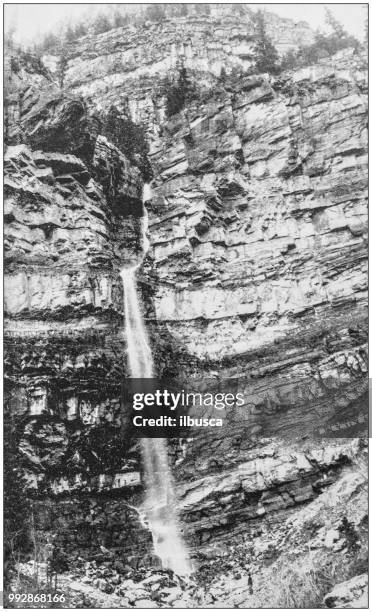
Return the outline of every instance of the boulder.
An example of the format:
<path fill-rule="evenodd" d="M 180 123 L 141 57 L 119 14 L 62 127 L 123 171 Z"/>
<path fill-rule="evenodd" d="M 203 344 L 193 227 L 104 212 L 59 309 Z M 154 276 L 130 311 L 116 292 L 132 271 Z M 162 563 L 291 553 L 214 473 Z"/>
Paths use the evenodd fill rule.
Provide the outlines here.
<path fill-rule="evenodd" d="M 328 608 L 368 608 L 368 574 L 366 573 L 354 577 L 344 582 L 336 584 L 332 590 L 325 596 L 323 601 Z"/>

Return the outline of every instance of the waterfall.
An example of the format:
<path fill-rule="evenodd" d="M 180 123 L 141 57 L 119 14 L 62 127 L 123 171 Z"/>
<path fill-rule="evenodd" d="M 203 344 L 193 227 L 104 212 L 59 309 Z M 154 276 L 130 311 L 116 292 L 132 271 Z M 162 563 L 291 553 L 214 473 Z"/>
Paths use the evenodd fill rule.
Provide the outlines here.
<path fill-rule="evenodd" d="M 168 459 L 166 440 L 157 438 L 149 439 L 143 438 L 141 442 L 141 452 L 143 464 L 145 485 L 145 500 L 144 509 L 152 535 L 155 554 L 161 559 L 164 568 L 170 569 L 179 575 L 189 575 L 191 567 L 185 545 L 180 534 L 176 505 L 175 489 Z M 136 270 L 140 263 L 128 268 L 122 268 L 121 275 L 123 283 L 124 299 L 125 330 L 127 345 L 129 371 L 132 378 L 152 378 L 154 374 L 152 354 L 147 335 L 139 303 L 136 284 Z M 142 223 L 142 244 L 144 256 L 148 248 L 147 229 L 147 213 L 145 208 Z M 145 184 L 143 200 L 149 199 L 149 186 Z"/>
<path fill-rule="evenodd" d="M 140 308 L 136 287 L 135 267 L 122 270 L 121 275 L 123 282 L 125 327 L 129 370 L 132 378 L 153 378 L 153 368 L 152 355 L 148 340 Z"/>

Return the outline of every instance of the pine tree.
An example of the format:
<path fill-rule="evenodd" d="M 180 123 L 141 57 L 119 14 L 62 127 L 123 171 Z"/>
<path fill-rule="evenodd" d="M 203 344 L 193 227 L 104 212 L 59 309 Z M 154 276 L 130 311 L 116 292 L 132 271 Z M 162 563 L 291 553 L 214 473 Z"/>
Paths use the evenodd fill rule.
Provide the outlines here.
<path fill-rule="evenodd" d="M 166 16 L 165 11 L 164 5 L 156 3 L 157 4 L 152 4 L 147 7 L 146 10 L 146 16 L 150 21 L 159 22 L 164 20 Z"/>
<path fill-rule="evenodd" d="M 57 69 L 58 80 L 60 88 L 63 89 L 65 79 L 65 75 L 68 63 L 67 57 L 64 49 L 63 48 L 58 62 Z"/>
<path fill-rule="evenodd" d="M 291 70 L 295 68 L 298 64 L 298 53 L 293 49 L 289 49 L 283 56 L 281 62 L 281 69 L 284 70 Z"/>
<path fill-rule="evenodd" d="M 13 49 L 15 45 L 14 41 L 14 37 L 16 30 L 16 29 L 15 25 L 11 25 L 4 34 L 4 42 L 7 47 L 11 50 Z"/>
<path fill-rule="evenodd" d="M 42 42 L 42 47 L 44 52 L 48 52 L 55 53 L 59 46 L 59 41 L 58 37 L 54 34 L 53 33 L 49 33 L 47 34 L 46 34 L 43 41 Z"/>
<path fill-rule="evenodd" d="M 105 14 L 101 13 L 96 17 L 96 18 L 93 25 L 94 33 L 97 34 L 103 33 L 111 29 L 111 25 L 109 20 L 108 18 Z"/>
<path fill-rule="evenodd" d="M 231 11 L 233 14 L 236 13 L 243 17 L 246 15 L 246 10 L 245 5 L 239 4 L 232 4 L 231 7 Z"/>
<path fill-rule="evenodd" d="M 227 76 L 226 69 L 223 65 L 221 68 L 219 79 L 222 83 L 226 81 Z"/>
<path fill-rule="evenodd" d="M 75 39 L 75 34 L 74 30 L 71 25 L 70 23 L 67 27 L 65 34 L 65 38 L 66 42 L 73 42 Z"/>
<path fill-rule="evenodd" d="M 255 14 L 254 19 L 257 39 L 254 50 L 255 68 L 259 73 L 266 72 L 274 74 L 278 72 L 278 65 L 279 59 L 277 51 L 267 35 L 265 25 L 264 16 L 261 10 L 260 10 Z"/>
<path fill-rule="evenodd" d="M 127 14 L 124 14 L 118 11 L 117 10 L 114 14 L 113 19 L 113 26 L 116 28 L 121 27 L 128 24 L 129 22 L 129 18 Z"/>
<path fill-rule="evenodd" d="M 116 146 L 133 162 L 139 167 L 145 181 L 152 178 L 152 172 L 148 157 L 148 146 L 144 126 L 135 124 L 130 117 L 120 111 L 112 105 L 103 121 L 102 130 L 102 134 Z"/>
<path fill-rule="evenodd" d="M 75 26 L 74 33 L 75 39 L 79 38 L 87 34 L 87 28 L 85 24 L 81 22 Z"/>
<path fill-rule="evenodd" d="M 348 48 L 360 49 L 360 42 L 353 36 L 349 34 L 344 27 L 334 16 L 331 11 L 327 7 L 326 12 L 326 21 L 331 28 L 332 32 L 328 37 L 329 42 L 328 47 L 330 53 L 334 53 L 341 49 L 350 47 Z"/>
<path fill-rule="evenodd" d="M 186 99 L 191 90 L 191 84 L 186 68 L 182 65 L 183 66 L 179 69 L 178 84 L 178 88 L 184 93 L 185 99 Z"/>
<path fill-rule="evenodd" d="M 364 40 L 367 46 L 367 50 L 368 52 L 369 36 L 369 24 L 368 15 L 367 17 L 364 24 Z"/>
<path fill-rule="evenodd" d="M 325 18 L 326 23 L 330 26 L 334 34 L 341 38 L 347 37 L 347 33 L 346 31 L 340 22 L 336 19 L 332 13 L 329 8 L 325 8 L 326 17 Z"/>
<path fill-rule="evenodd" d="M 200 4 L 196 4 L 195 7 L 197 13 L 206 15 L 210 15 L 210 5 L 206 3 L 202 3 Z"/>
<path fill-rule="evenodd" d="M 179 70 L 177 79 L 175 83 L 172 83 L 167 77 L 163 83 L 163 87 L 166 97 L 166 108 L 167 116 L 169 117 L 180 112 L 187 102 L 191 99 L 195 92 L 195 89 L 190 80 L 185 66 L 181 66 Z"/>

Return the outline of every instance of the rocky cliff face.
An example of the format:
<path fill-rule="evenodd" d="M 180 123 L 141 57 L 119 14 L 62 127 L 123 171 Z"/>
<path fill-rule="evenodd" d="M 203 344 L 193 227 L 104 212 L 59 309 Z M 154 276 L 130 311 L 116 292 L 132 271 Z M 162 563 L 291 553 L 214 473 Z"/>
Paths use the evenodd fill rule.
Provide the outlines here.
<path fill-rule="evenodd" d="M 94 107 L 102 111 L 112 104 L 121 109 L 128 101 L 134 122 L 147 122 L 150 136 L 157 123 L 164 121 L 164 108 L 158 80 L 175 70 L 180 62 L 197 75 L 198 85 L 211 85 L 224 67 L 228 71 L 238 67 L 246 69 L 253 65 L 252 52 L 255 40 L 252 10 L 241 5 L 241 12 L 225 5 L 212 5 L 210 15 L 197 13 L 192 6 L 187 16 L 167 19 L 161 22 L 147 22 L 139 26 L 131 25 L 98 35 L 90 34 L 69 46 L 67 58 L 68 62 L 64 80 L 70 91 L 82 96 Z M 313 42 L 314 34 L 305 22 L 295 22 L 266 13 L 267 31 L 280 53 Z M 46 63 L 55 71 L 58 59 L 51 56 L 45 58 Z"/>
<path fill-rule="evenodd" d="M 170 446 L 178 488 L 185 537 L 207 584 L 212 562 L 217 581 L 206 605 L 223 600 L 230 605 L 266 605 L 268 575 L 278 576 L 293 554 L 303 562 L 328 567 L 333 554 L 343 555 L 343 573 L 361 553 L 365 522 L 365 506 L 362 440 L 367 387 L 366 342 L 367 335 L 366 78 L 362 59 L 349 50 L 311 67 L 278 76 L 259 75 L 216 81 L 222 66 L 248 65 L 249 19 L 215 13 L 208 19 L 196 15 L 82 38 L 71 48 L 64 92 L 55 85 L 53 73 L 23 57 L 13 59 L 8 84 L 8 148 L 6 154 L 6 345 L 7 416 L 18 428 L 23 470 L 34 502 L 41 540 L 53 529 L 70 557 L 94 558 L 100 545 L 121 555 L 125 563 L 152 551 L 150 534 L 133 507 L 140 502 L 142 489 L 137 447 L 126 435 L 128 417 L 120 401 L 120 383 L 126 372 L 121 266 L 137 255 L 143 181 L 135 164 L 101 135 L 101 111 L 111 103 L 122 109 L 129 102 L 133 120 L 146 123 L 154 181 L 148 203 L 150 248 L 140 276 L 144 310 L 159 373 L 195 381 L 195 389 L 206 379 L 245 392 L 246 404 L 234 415 L 229 437 L 207 433 Z M 157 88 L 158 79 L 174 66 L 181 55 L 205 91 L 204 99 L 166 121 L 163 95 Z M 272 30 L 283 49 L 312 33 L 303 25 L 287 24 L 272 17 Z M 227 573 L 236 583 L 229 600 L 218 573 Z M 256 600 L 246 585 L 246 575 L 253 575 Z M 73 543 L 69 533 L 89 534 Z M 59 515 L 58 529 L 53 528 L 53 516 Z"/>
<path fill-rule="evenodd" d="M 119 273 L 123 263 L 138 252 L 139 218 L 142 214 L 142 179 L 139 172 L 120 151 L 99 134 L 100 121 L 90 114 L 81 100 L 60 92 L 46 76 L 39 74 L 37 80 L 30 71 L 29 59 L 20 57 L 11 74 L 9 98 L 15 100 L 20 111 L 9 125 L 8 137 L 11 143 L 22 139 L 26 144 L 11 144 L 6 151 L 5 208 L 6 239 L 5 258 L 7 269 L 5 280 L 7 414 L 17 423 L 20 439 L 19 449 L 25 478 L 31 496 L 44 499 L 75 491 L 137 490 L 140 482 L 137 452 L 128 453 L 128 441 L 124 438 L 125 418 L 120 403 L 121 380 L 126 370 L 124 354 L 122 285 Z M 101 531 L 91 525 L 96 512 L 87 508 L 79 513 L 76 505 L 67 504 L 66 511 L 60 518 L 60 536 L 66 549 L 70 551 L 68 531 L 72 519 L 81 527 L 81 516 L 94 535 L 85 538 L 86 546 L 103 544 L 111 529 Z M 126 507 L 120 513 L 123 537 L 129 542 L 128 525 L 139 520 L 137 514 Z M 52 519 L 45 520 L 43 508 L 40 527 L 45 534 Z M 108 499 L 109 508 L 116 505 Z M 115 509 L 106 514 L 115 516 Z M 44 502 L 35 506 L 44 508 Z M 147 529 L 144 536 L 150 540 Z"/>

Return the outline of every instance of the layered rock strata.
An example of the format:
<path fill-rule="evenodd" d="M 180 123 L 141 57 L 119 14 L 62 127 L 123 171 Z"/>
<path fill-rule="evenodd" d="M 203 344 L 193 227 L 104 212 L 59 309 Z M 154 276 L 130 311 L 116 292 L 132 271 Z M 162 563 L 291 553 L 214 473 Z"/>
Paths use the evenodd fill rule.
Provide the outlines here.
<path fill-rule="evenodd" d="M 7 136 L 9 144 L 5 154 L 5 334 L 6 416 L 18 431 L 20 459 L 28 494 L 36 500 L 83 493 L 103 495 L 112 490 L 118 493 L 127 490 L 132 495 L 140 486 L 138 455 L 135 450 L 128 454 L 129 443 L 125 434 L 127 417 L 121 405 L 121 386 L 126 370 L 123 328 L 123 299 L 120 272 L 123 262 L 139 253 L 138 234 L 142 209 L 142 179 L 140 173 L 117 148 L 100 135 L 100 120 L 89 112 L 83 100 L 60 93 L 48 75 L 30 73 L 29 58 L 20 57 L 10 74 L 8 100 L 13 100 L 19 114 L 10 113 Z M 128 543 L 131 523 L 136 534 L 144 530 L 147 549 L 151 550 L 148 528 L 135 527 L 139 520 L 135 512 L 122 504 L 120 511 L 110 508 L 116 504 L 109 498 L 94 502 L 94 506 L 107 506 L 107 517 L 121 515 L 121 528 Z M 87 530 L 75 518 L 79 501 L 75 498 L 62 514 L 78 522 L 72 533 L 95 531 L 95 545 L 106 530 L 89 527 L 92 512 L 87 509 Z M 53 517 L 53 504 L 47 505 L 51 512 L 48 520 L 44 520 L 44 503 L 35 502 L 36 526 L 40 528 L 44 541 Z M 61 516 L 61 523 L 57 530 L 63 547 L 70 553 L 68 531 Z M 92 546 L 88 537 L 86 547 Z M 16 144 L 21 139 L 27 144 Z"/>
<path fill-rule="evenodd" d="M 207 434 L 175 443 L 169 448 L 178 484 L 185 536 L 194 552 L 250 537 L 258 544 L 263 519 L 275 526 L 321 496 L 358 462 L 363 446 L 356 438 L 364 431 L 366 380 L 367 287 L 366 282 L 366 81 L 362 57 L 347 51 L 302 70 L 276 78 L 258 75 L 215 83 L 222 66 L 245 62 L 237 51 L 243 23 L 232 17 L 206 31 L 206 19 L 192 17 L 125 31 L 117 30 L 78 41 L 71 51 L 63 94 L 53 83 L 53 75 L 24 63 L 12 68 L 10 83 L 6 190 L 6 319 L 8 412 L 21 428 L 20 452 L 30 492 L 40 506 L 46 500 L 58 500 L 62 508 L 61 544 L 71 555 L 74 543 L 65 538 L 69 528 L 87 533 L 84 555 L 93 557 L 98 546 L 120 549 L 124 556 L 152 551 L 148 532 L 128 505 L 140 504 L 142 487 L 136 447 L 125 433 L 128 416 L 120 402 L 120 383 L 126 371 L 120 268 L 138 254 L 142 182 L 138 169 L 101 135 L 100 112 L 111 103 L 122 109 L 128 96 L 133 119 L 146 123 L 151 148 L 149 156 L 154 175 L 152 199 L 148 201 L 150 249 L 140 275 L 143 302 L 158 373 L 195 381 L 195 389 L 207 378 L 228 388 L 232 378 L 245 393 L 245 406 L 236 414 L 231 436 Z M 168 121 L 164 117 L 164 96 L 156 90 L 156 81 L 178 60 L 172 49 L 181 40 L 183 53 L 207 94 Z M 216 66 L 200 54 L 208 39 L 229 41 L 215 50 Z M 51 501 L 49 519 L 40 509 L 40 531 L 47 534 L 55 507 Z M 115 544 L 118 530 L 129 535 L 128 521 L 134 541 Z M 196 32 L 191 53 L 187 50 L 188 30 Z M 149 46 L 149 34 L 160 33 L 170 48 L 157 36 Z M 113 529 L 105 524 L 111 515 Z"/>

